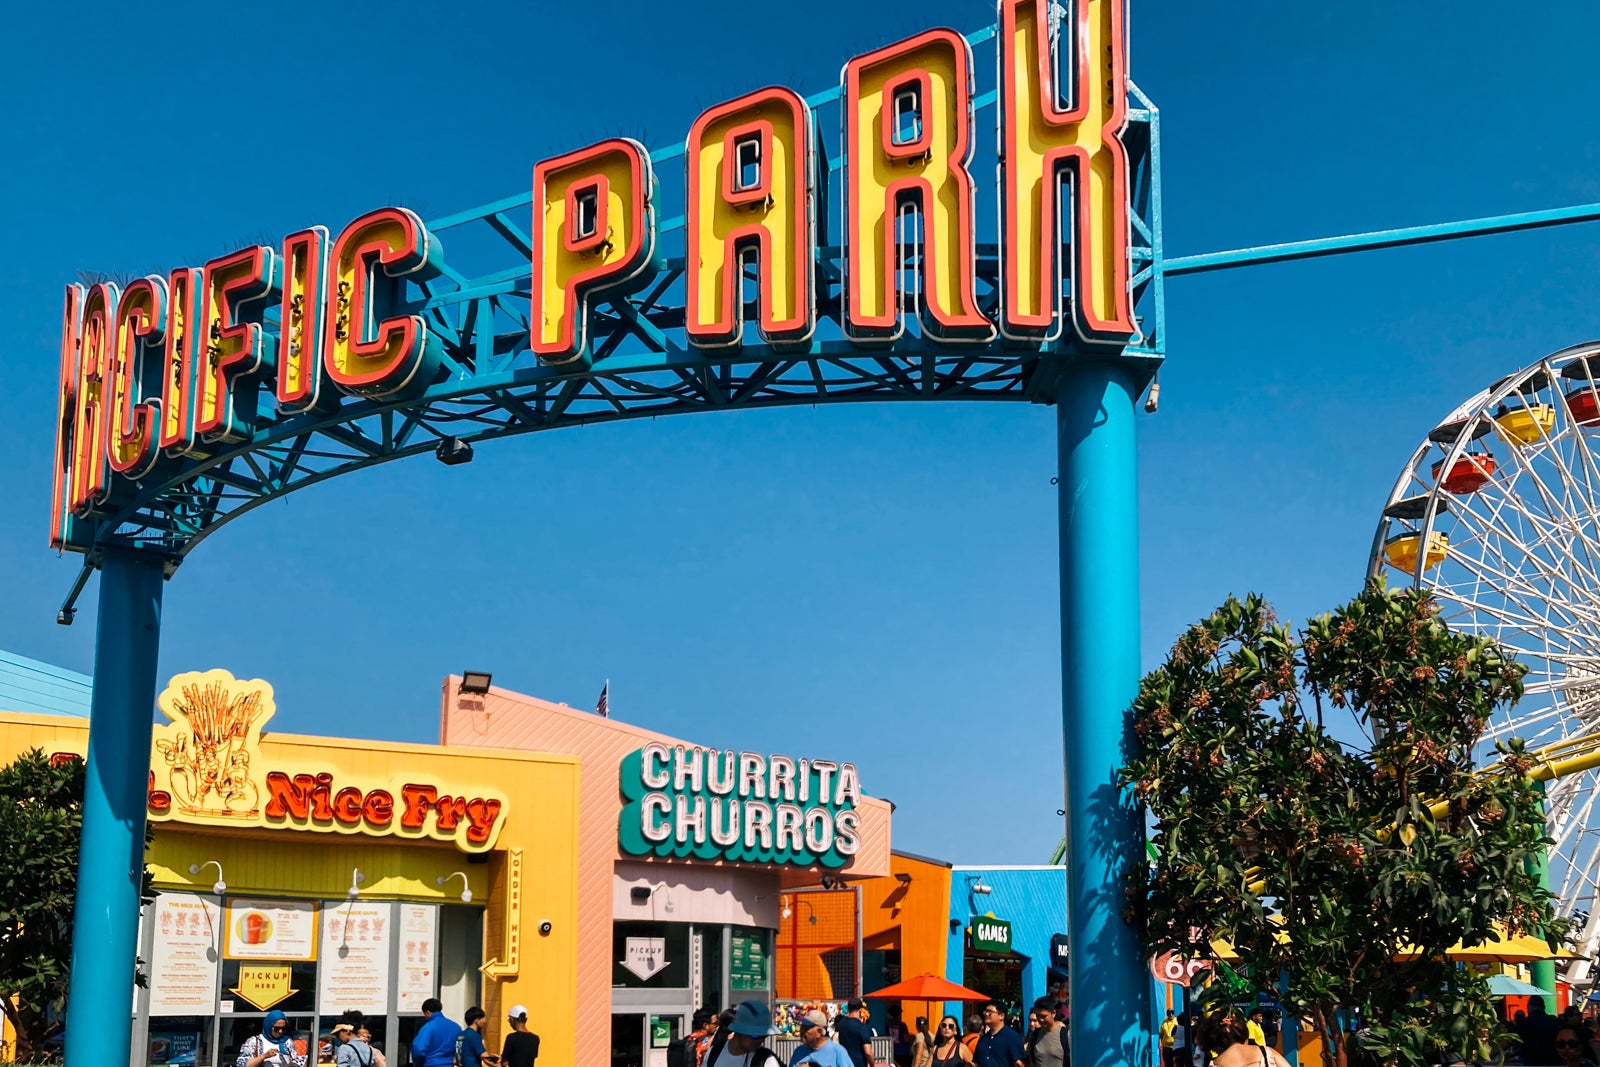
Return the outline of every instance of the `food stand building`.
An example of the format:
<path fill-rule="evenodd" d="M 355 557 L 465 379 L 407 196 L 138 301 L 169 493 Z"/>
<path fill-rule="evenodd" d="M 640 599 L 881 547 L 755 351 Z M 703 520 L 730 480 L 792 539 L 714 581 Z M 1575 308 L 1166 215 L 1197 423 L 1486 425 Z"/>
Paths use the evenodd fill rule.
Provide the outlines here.
<path fill-rule="evenodd" d="M 228 1065 L 269 1009 L 282 1009 L 308 1045 L 345 1010 L 361 1010 L 393 1067 L 409 1067 L 408 1045 L 430 995 L 458 1022 L 468 1005 L 483 1004 L 498 1042 L 504 1007 L 524 1003 L 549 1061 L 599 1067 L 616 1049 L 644 1067 L 665 1067 L 666 1046 L 697 1006 L 771 995 L 780 895 L 824 874 L 851 880 L 889 874 L 889 804 L 863 795 L 854 766 L 811 755 L 802 758 L 703 748 L 561 705 L 445 679 L 439 746 L 263 733 L 275 709 L 270 685 L 209 670 L 177 675 L 162 694 L 151 760 L 148 809 L 154 836 L 146 858 L 157 896 L 143 914 L 139 946 L 149 983 L 132 994 L 135 1067 Z M 88 725 L 76 712 L 87 678 L 14 658 L 0 664 L 0 760 L 37 748 L 57 759 L 83 755 Z"/>

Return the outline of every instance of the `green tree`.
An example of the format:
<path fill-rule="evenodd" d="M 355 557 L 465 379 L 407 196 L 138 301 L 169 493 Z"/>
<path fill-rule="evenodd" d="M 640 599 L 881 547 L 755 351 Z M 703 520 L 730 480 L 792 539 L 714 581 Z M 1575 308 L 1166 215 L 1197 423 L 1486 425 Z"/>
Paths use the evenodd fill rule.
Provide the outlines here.
<path fill-rule="evenodd" d="M 53 761 L 35 748 L 0 770 L 0 1003 L 18 1038 L 13 1058 L 23 1062 L 37 1054 L 51 1018 L 65 1010 L 85 778 L 82 760 Z M 144 872 L 144 893 L 149 894 L 149 871 Z"/>
<path fill-rule="evenodd" d="M 1352 602 L 1292 633 L 1259 596 L 1231 599 L 1180 637 L 1164 665 L 1144 678 L 1132 714 L 1141 752 L 1123 771 L 1153 825 L 1156 859 L 1131 874 L 1127 917 L 1140 929 L 1148 950 L 1206 957 L 1213 938 L 1230 941 L 1259 992 L 1274 992 L 1280 972 L 1288 975 L 1285 1007 L 1320 1032 L 1332 1063 L 1346 1062 L 1337 1009 L 1357 1006 L 1368 1029 L 1362 1050 L 1390 1063 L 1423 1064 L 1444 1055 L 1485 1063 L 1503 1035 L 1484 978 L 1446 956 L 1459 941 L 1476 946 L 1504 931 L 1537 933 L 1554 946 L 1563 932 L 1530 865 L 1546 848 L 1541 787 L 1527 775 L 1534 765 L 1518 739 L 1503 743 L 1494 769 L 1480 772 L 1473 760 L 1493 708 L 1520 699 L 1525 669 L 1492 641 L 1449 631 L 1427 592 L 1393 592 L 1374 582 Z M 1341 745 L 1322 726 L 1325 707 L 1346 709 L 1370 740 L 1362 750 Z"/>

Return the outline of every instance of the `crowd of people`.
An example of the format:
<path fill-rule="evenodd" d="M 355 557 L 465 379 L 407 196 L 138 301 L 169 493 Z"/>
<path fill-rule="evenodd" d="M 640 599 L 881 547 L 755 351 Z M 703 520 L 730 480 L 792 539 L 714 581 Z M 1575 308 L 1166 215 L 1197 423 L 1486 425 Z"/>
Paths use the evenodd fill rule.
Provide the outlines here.
<path fill-rule="evenodd" d="M 500 1054 L 489 1053 L 481 1036 L 487 1025 L 487 1014 L 479 1007 L 468 1008 L 462 1026 L 445 1016 L 439 999 L 429 997 L 421 1006 L 423 1021 L 409 1045 L 413 1067 L 534 1067 L 539 1053 L 539 1036 L 528 1029 L 528 1010 L 519 1004 L 508 1011 L 509 1029 Z M 347 1010 L 331 1028 L 325 1042 L 318 1042 L 316 1062 L 342 1067 L 388 1067 L 383 1051 L 374 1045 L 362 1012 Z M 275 1010 L 264 1016 L 262 1032 L 243 1041 L 234 1067 L 307 1067 L 310 1052 L 297 1045 L 284 1012 Z"/>
<path fill-rule="evenodd" d="M 811 1010 L 798 1018 L 796 1035 L 800 1041 L 783 1067 L 1056 1067 L 1067 1067 L 1067 1031 L 1063 1007 L 1052 998 L 1040 998 L 1032 1007 L 1026 1036 L 1010 1025 L 1003 1005 L 987 1002 L 969 1018 L 966 1033 L 955 1016 L 945 1016 L 934 1030 L 925 1017 L 918 1017 L 914 1031 L 903 1026 L 897 1010 L 889 1013 L 889 1036 L 893 1036 L 894 1064 L 880 1064 L 873 1053 L 870 1012 L 864 1000 L 852 998 L 832 1021 L 822 1010 Z M 704 1008 L 693 1015 L 691 1032 L 668 1049 L 668 1067 L 760 1067 L 780 1058 L 764 1042 L 780 1032 L 768 1004 L 751 999 L 720 1013 Z"/>

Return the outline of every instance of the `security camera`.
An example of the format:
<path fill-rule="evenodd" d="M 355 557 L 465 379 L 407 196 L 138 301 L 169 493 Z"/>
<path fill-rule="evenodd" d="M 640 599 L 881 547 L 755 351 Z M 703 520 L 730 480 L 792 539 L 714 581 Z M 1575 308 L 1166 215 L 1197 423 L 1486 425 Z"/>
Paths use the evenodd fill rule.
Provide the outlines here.
<path fill-rule="evenodd" d="M 539 923 L 539 933 L 543 936 L 547 936 L 552 932 L 553 926 L 551 922 L 546 920 Z"/>

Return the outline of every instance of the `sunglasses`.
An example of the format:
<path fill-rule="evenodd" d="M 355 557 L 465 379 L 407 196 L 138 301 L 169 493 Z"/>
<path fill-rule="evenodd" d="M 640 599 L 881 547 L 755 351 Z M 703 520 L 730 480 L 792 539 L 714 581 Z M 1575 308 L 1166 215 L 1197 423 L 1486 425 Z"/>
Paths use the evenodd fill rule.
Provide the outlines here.
<path fill-rule="evenodd" d="M 1580 1042 L 1573 1040 L 1558 1040 L 1554 1042 L 1555 1047 L 1561 1048 L 1563 1047 L 1574 1048 L 1579 1047 Z"/>

